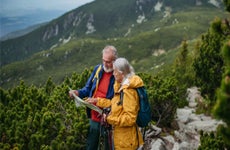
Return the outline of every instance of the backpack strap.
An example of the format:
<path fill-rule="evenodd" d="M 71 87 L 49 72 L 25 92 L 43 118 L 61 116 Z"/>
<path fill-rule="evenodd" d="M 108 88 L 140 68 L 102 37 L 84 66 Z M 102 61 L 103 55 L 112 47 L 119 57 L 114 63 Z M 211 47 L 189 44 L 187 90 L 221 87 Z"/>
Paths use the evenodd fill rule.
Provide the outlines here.
<path fill-rule="evenodd" d="M 98 88 L 99 82 L 99 73 L 102 67 L 102 65 L 100 65 L 97 69 L 95 74 L 92 80 L 93 82 L 95 78 L 97 80 L 96 83 L 96 89 L 94 91 L 93 98 Z"/>
<path fill-rule="evenodd" d="M 99 75 L 99 73 L 101 69 L 102 65 L 98 65 L 100 66 L 98 67 L 94 76 L 92 80 L 92 81 L 96 78 L 97 79 Z"/>
<path fill-rule="evenodd" d="M 119 105 L 123 105 L 123 100 L 124 94 L 123 90 L 121 90 L 120 95 L 120 101 L 116 104 Z"/>
<path fill-rule="evenodd" d="M 96 87 L 94 91 L 93 96 L 93 98 L 95 94 L 97 89 L 98 89 L 99 79 L 99 73 L 102 67 L 102 65 L 99 65 L 96 71 L 92 80 L 90 81 L 93 82 L 95 78 L 97 80 L 96 83 Z M 90 118 L 91 118 L 91 109 L 88 107 L 86 107 L 87 117 Z"/>

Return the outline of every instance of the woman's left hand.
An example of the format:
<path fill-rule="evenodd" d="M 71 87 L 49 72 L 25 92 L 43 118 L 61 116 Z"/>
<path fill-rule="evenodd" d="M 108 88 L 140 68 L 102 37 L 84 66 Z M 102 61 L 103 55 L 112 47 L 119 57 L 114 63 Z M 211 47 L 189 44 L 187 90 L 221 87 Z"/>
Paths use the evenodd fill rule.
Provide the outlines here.
<path fill-rule="evenodd" d="M 96 104 L 97 102 L 97 98 L 89 98 L 85 101 L 88 102 L 92 104 Z"/>

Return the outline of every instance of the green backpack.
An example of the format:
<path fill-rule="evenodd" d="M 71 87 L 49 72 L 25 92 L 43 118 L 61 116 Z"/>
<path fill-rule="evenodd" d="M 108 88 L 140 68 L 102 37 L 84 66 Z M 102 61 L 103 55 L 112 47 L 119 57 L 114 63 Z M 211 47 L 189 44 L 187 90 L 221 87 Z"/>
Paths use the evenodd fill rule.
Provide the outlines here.
<path fill-rule="evenodd" d="M 148 96 L 147 92 L 144 86 L 141 87 L 137 88 L 136 88 L 139 98 L 139 103 L 140 107 L 137 118 L 136 122 L 139 127 L 146 127 L 151 120 L 152 119 L 151 116 L 151 108 L 149 103 Z M 123 96 L 124 94 L 122 90 L 120 95 L 121 105 L 123 101 Z"/>

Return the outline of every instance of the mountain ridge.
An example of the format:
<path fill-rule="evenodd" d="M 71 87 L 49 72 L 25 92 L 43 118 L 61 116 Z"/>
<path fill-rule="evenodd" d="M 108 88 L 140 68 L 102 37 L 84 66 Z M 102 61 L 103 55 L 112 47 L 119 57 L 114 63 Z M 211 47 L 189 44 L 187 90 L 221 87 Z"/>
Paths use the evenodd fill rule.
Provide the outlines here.
<path fill-rule="evenodd" d="M 14 31 L 13 31 L 5 35 L 0 38 L 0 41 L 5 41 L 7 40 L 16 38 L 27 34 L 44 25 L 48 23 L 46 21 L 45 23 L 41 23 L 30 26 L 25 28 L 26 29 L 22 29 Z"/>
<path fill-rule="evenodd" d="M 19 10 L 17 15 L 13 14 L 0 14 L 1 26 L 1 30 L 0 37 L 1 41 L 6 40 L 8 39 L 6 39 L 2 38 L 8 34 L 11 34 L 15 32 L 21 32 L 21 30 L 23 30 L 32 26 L 34 26 L 48 22 L 52 21 L 53 19 L 57 18 L 64 13 L 64 11 L 58 10 L 49 10 L 39 9 L 36 9 L 32 10 L 25 10 L 21 11 Z M 20 37 L 18 36 L 17 36 L 13 38 Z"/>
<path fill-rule="evenodd" d="M 170 15 L 170 11 L 173 13 L 180 9 L 181 10 L 186 10 L 187 8 L 197 6 L 197 0 L 191 0 L 185 3 L 183 0 L 177 0 L 172 2 L 168 0 L 162 2 L 151 0 L 128 0 L 124 2 L 120 0 L 119 1 L 103 0 L 99 0 L 92 2 L 66 13 L 59 17 L 60 18 L 55 19 L 48 24 L 24 36 L 14 39 L 1 42 L 1 48 L 3 52 L 2 57 L 1 65 L 4 65 L 16 61 L 24 59 L 32 55 L 37 52 L 50 48 L 59 43 L 61 43 L 65 40 L 71 38 L 82 38 L 86 37 L 99 38 L 101 39 L 117 37 L 122 37 L 124 32 L 128 32 L 129 28 L 136 25 L 141 24 L 145 22 L 154 17 L 159 17 L 163 15 Z M 198 7 L 215 7 L 204 0 L 199 3 L 206 3 L 202 5 L 200 4 Z M 16 56 L 12 55 L 16 51 Z M 13 44 L 15 47 L 10 46 Z"/>
<path fill-rule="evenodd" d="M 163 11 L 157 12 L 155 16 L 145 21 L 145 17 L 142 18 L 135 15 L 134 20 L 135 24 L 129 20 L 122 26 L 112 28 L 100 34 L 85 34 L 86 30 L 78 32 L 83 32 L 82 36 L 74 36 L 75 32 L 68 32 L 63 34 L 61 38 L 55 37 L 52 44 L 46 45 L 40 45 L 40 50 L 31 54 L 20 60 L 15 61 L 1 66 L 1 86 L 8 87 L 17 84 L 20 80 L 24 80 L 28 83 L 39 84 L 43 83 L 49 76 L 53 77 L 55 82 L 61 81 L 64 77 L 69 75 L 74 72 L 81 73 L 85 68 L 89 68 L 96 63 L 100 63 L 101 58 L 99 54 L 104 46 L 109 44 L 114 45 L 117 47 L 120 56 L 128 58 L 134 67 L 136 71 L 155 73 L 168 66 L 172 65 L 173 61 L 176 56 L 177 50 L 182 41 L 199 40 L 202 33 L 206 32 L 211 21 L 216 17 L 225 17 L 229 15 L 219 8 L 208 5 L 208 7 L 188 7 L 181 10 L 177 9 L 170 10 L 168 7 Z M 58 21 L 63 24 L 67 23 L 69 24 L 73 23 L 73 14 L 77 10 L 74 10 L 63 15 L 45 26 L 45 28 L 40 28 L 27 35 L 33 39 L 33 34 L 41 32 L 45 30 L 54 32 L 56 30 L 48 30 L 48 29 L 49 27 L 58 25 Z M 96 11 L 104 0 L 99 0 L 101 3 L 88 4 L 78 8 L 77 13 L 87 8 Z M 12 42 L 16 42 L 16 40 L 7 40 L 12 46 L 17 47 Z M 17 38 L 19 43 L 24 40 L 25 36 Z M 79 24 L 79 26 L 84 26 L 79 29 L 86 29 L 86 24 Z M 33 45 L 33 42 L 40 42 L 38 41 L 31 41 L 30 41 L 29 37 L 27 42 Z M 21 52 L 17 52 L 15 56 L 19 57 Z M 138 23 L 137 20 L 142 21 L 144 22 Z M 137 2 L 133 0 L 128 0 L 132 2 Z M 25 52 L 29 54 L 29 49 Z M 68 23 L 68 17 L 70 19 Z M 191 47 L 191 53 L 193 50 Z M 111 10 L 109 11 L 116 12 Z"/>

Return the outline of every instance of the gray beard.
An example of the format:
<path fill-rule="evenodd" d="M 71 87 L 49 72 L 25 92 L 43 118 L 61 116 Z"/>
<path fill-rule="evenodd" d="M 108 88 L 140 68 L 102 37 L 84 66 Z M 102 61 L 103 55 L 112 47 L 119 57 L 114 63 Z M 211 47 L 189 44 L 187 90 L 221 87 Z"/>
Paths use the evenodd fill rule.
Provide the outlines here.
<path fill-rule="evenodd" d="M 103 67 L 104 71 L 107 73 L 109 73 L 113 71 L 113 68 L 106 68 L 104 65 Z"/>

